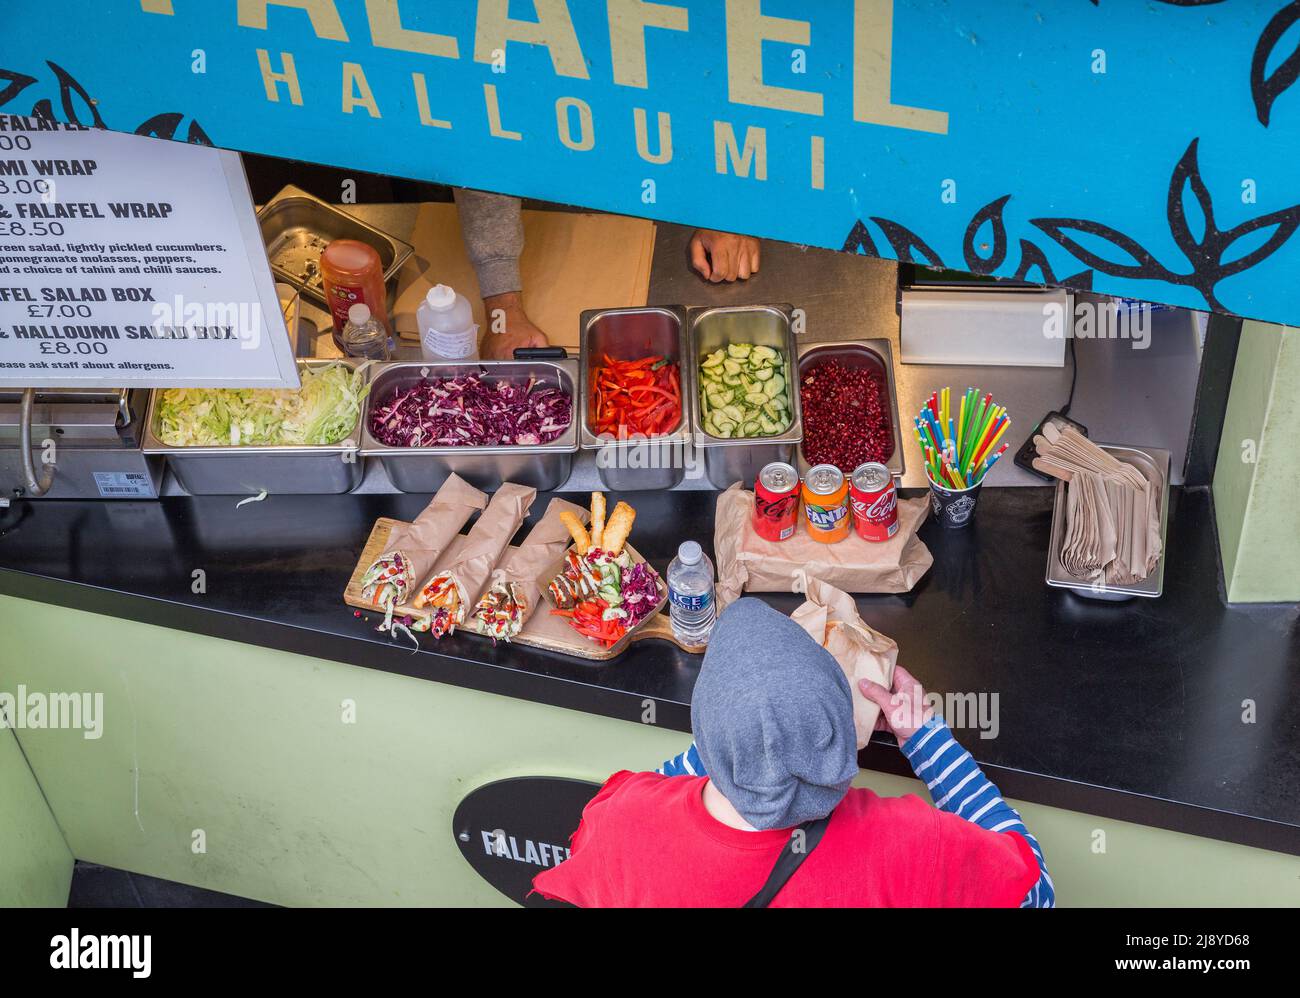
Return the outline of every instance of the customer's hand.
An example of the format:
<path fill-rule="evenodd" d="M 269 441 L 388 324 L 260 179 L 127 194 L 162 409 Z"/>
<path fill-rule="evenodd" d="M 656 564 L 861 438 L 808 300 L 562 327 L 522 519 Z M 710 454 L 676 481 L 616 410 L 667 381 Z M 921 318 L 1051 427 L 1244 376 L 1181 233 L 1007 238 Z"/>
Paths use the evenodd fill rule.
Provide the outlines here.
<path fill-rule="evenodd" d="M 532 322 L 523 310 L 520 296 L 516 291 L 484 299 L 487 332 L 481 338 L 480 356 L 484 359 L 506 360 L 513 359 L 515 348 L 544 347 L 550 344 L 545 333 Z"/>
<path fill-rule="evenodd" d="M 858 686 L 863 695 L 882 709 L 876 724 L 876 729 L 893 732 L 901 747 L 933 715 L 933 711 L 925 705 L 925 692 L 920 683 L 901 666 L 895 665 L 893 673 L 893 687 L 892 691 L 880 684 L 864 679 L 859 681 Z"/>
<path fill-rule="evenodd" d="M 690 247 L 692 266 L 702 276 L 714 283 L 747 279 L 759 270 L 760 256 L 760 242 L 755 238 L 715 230 L 697 229 L 691 238 Z"/>

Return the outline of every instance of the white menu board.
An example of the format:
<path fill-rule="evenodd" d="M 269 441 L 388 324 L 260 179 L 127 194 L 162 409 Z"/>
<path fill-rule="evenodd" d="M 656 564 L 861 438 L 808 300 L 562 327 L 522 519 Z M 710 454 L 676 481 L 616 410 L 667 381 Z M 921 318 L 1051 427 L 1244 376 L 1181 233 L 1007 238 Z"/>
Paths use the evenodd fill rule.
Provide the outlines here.
<path fill-rule="evenodd" d="M 0 115 L 0 387 L 298 387 L 300 381 L 243 169 L 237 153 L 29 118 Z"/>

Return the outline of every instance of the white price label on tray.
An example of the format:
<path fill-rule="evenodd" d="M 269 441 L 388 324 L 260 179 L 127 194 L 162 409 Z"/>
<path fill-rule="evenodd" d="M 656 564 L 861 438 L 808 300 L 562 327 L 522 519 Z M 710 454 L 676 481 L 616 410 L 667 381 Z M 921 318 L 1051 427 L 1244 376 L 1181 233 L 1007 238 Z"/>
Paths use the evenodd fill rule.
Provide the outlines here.
<path fill-rule="evenodd" d="M 146 474 L 132 472 L 91 472 L 101 497 L 108 498 L 132 497 L 147 498 L 155 498 L 156 493 L 152 483 Z"/>

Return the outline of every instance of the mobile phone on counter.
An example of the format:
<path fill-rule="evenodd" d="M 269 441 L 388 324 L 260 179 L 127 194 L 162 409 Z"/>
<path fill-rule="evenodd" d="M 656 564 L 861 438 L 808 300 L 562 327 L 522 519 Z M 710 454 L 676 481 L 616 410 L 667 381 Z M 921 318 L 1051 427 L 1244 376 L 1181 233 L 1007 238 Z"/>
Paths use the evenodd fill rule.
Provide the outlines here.
<path fill-rule="evenodd" d="M 1056 482 L 1055 478 L 1035 468 L 1032 463 L 1037 454 L 1034 444 L 1034 439 L 1045 425 L 1053 425 L 1060 429 L 1071 427 L 1085 437 L 1089 436 L 1087 427 L 1057 411 L 1053 410 L 1043 417 L 1029 434 L 1017 452 L 1014 459 L 1016 465 L 1026 471 L 1048 482 Z"/>

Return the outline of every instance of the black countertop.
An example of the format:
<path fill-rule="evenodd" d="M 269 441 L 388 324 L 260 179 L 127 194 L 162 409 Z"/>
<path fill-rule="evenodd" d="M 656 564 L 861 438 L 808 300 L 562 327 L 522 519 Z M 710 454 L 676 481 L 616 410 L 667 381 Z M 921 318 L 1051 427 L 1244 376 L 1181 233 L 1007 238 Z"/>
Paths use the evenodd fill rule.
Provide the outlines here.
<path fill-rule="evenodd" d="M 1043 584 L 1052 492 L 1046 488 L 989 488 L 982 495 L 975 525 L 967 532 L 945 532 L 930 521 L 921 529 L 936 565 L 909 595 L 859 597 L 863 619 L 899 642 L 902 661 L 930 691 L 997 694 L 998 737 L 958 734 L 1007 796 L 1300 855 L 1300 607 L 1226 605 L 1222 600 L 1210 497 L 1206 490 L 1173 490 L 1164 596 L 1118 604 L 1096 603 Z M 341 602 L 341 592 L 376 517 L 413 518 L 429 499 L 411 494 L 330 497 L 276 496 L 236 509 L 233 497 L 169 498 L 154 502 L 19 502 L 0 513 L 0 592 L 12 595 L 639 722 L 645 698 L 655 699 L 659 725 L 689 732 L 689 700 L 701 660 L 663 642 L 644 641 L 613 662 L 594 663 L 458 634 L 437 643 L 423 635 L 421 652 L 391 642 Z M 663 572 L 679 541 L 691 537 L 711 547 L 715 492 L 638 494 L 636 545 Z M 864 767 L 911 775 L 887 735 L 861 754 Z M 801 599 L 795 595 L 771 595 L 770 603 L 789 612 Z M 197 571 L 204 572 L 205 593 L 193 592 Z M 1247 700 L 1254 704 L 1254 723 L 1243 723 Z"/>

